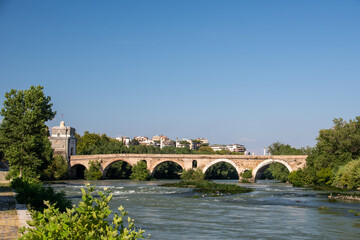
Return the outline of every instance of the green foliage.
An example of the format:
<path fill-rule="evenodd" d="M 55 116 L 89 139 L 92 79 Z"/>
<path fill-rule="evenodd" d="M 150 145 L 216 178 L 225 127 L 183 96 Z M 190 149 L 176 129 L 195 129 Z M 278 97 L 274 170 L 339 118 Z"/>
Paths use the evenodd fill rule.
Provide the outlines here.
<path fill-rule="evenodd" d="M 230 164 L 226 162 L 220 162 L 213 165 L 209 168 L 207 170 L 205 174 L 205 178 L 208 179 L 239 179 L 238 173 L 237 172 L 235 168 Z"/>
<path fill-rule="evenodd" d="M 85 179 L 90 180 L 97 180 L 102 178 L 101 163 L 98 161 L 89 161 L 89 169 L 86 169 L 84 172 Z"/>
<path fill-rule="evenodd" d="M 331 168 L 329 167 L 325 168 L 323 168 L 317 171 L 316 172 L 316 178 L 315 183 L 319 185 L 331 185 L 333 181 L 333 172 Z"/>
<path fill-rule="evenodd" d="M 308 155 L 306 154 L 310 151 L 310 147 L 298 149 L 290 146 L 290 145 L 279 142 L 276 142 L 274 143 L 268 147 L 268 153 L 271 155 Z"/>
<path fill-rule="evenodd" d="M 56 180 L 62 179 L 66 179 L 68 176 L 68 164 L 64 157 L 59 155 L 55 155 L 53 160 L 52 162 L 44 172 L 44 178 L 47 179 L 58 179 Z"/>
<path fill-rule="evenodd" d="M 202 170 L 200 169 L 195 169 L 197 170 L 191 169 L 187 170 L 184 170 L 182 173 L 180 178 L 185 181 L 199 181 L 204 179 L 204 174 Z"/>
<path fill-rule="evenodd" d="M 67 199 L 64 191 L 56 192 L 53 188 L 49 187 L 45 187 L 39 182 L 33 179 L 15 178 L 11 183 L 12 188 L 17 192 L 16 199 L 18 203 L 25 204 L 29 205 L 31 209 L 38 211 L 42 211 L 45 207 L 44 200 L 49 202 L 54 205 L 60 210 L 58 211 L 64 212 L 67 208 L 71 207 L 71 201 Z"/>
<path fill-rule="evenodd" d="M 23 176 L 29 178 L 39 178 L 50 163 L 52 159 L 52 150 L 50 142 L 48 138 L 49 133 L 45 122 L 53 119 L 56 113 L 52 111 L 52 107 L 51 98 L 43 93 L 43 87 L 39 87 L 32 86 L 27 90 L 15 90 L 13 89 L 5 94 L 4 106 L 1 110 L 1 114 L 3 118 L 0 128 L 0 151 L 2 151 L 5 159 L 9 161 L 10 165 L 10 173 L 12 177 Z"/>
<path fill-rule="evenodd" d="M 150 180 L 151 178 L 151 176 L 149 170 L 147 170 L 147 165 L 145 161 L 139 161 L 133 166 L 131 176 L 130 174 L 130 179 L 134 180 L 145 181 Z"/>
<path fill-rule="evenodd" d="M 87 186 L 87 190 L 82 189 L 82 201 L 78 203 L 78 207 L 69 208 L 63 214 L 58 210 L 55 205 L 45 201 L 47 208 L 42 212 L 33 212 L 32 217 L 33 221 L 29 222 L 30 228 L 20 230 L 25 234 L 19 239 L 66 239 L 70 240 L 91 239 L 109 239 L 107 240 L 124 239 L 132 240 L 139 239 L 143 239 L 144 230 L 137 230 L 133 220 L 128 217 L 127 222 L 127 227 L 125 227 L 124 220 L 127 213 L 121 205 L 119 208 L 120 214 L 115 213 L 111 223 L 107 220 L 112 212 L 109 207 L 109 203 L 113 196 L 109 191 L 105 189 L 105 193 L 99 191 L 99 199 L 93 197 L 91 193 L 95 191 L 95 187 Z"/>
<path fill-rule="evenodd" d="M 157 167 L 156 168 L 153 175 L 155 179 L 179 179 L 180 177 L 180 173 L 182 169 L 180 165 L 174 162 L 168 161 L 162 163 Z"/>
<path fill-rule="evenodd" d="M 214 150 L 209 146 L 201 146 L 200 148 L 199 146 L 198 153 L 205 154 L 214 154 Z"/>
<path fill-rule="evenodd" d="M 294 185 L 296 187 L 304 187 L 302 186 L 313 184 L 314 180 L 314 176 L 315 174 L 311 172 L 312 171 L 308 168 L 304 168 L 306 169 L 300 169 L 296 171 L 291 172 L 288 177 L 288 181 Z"/>
<path fill-rule="evenodd" d="M 245 170 L 241 175 L 241 177 L 245 179 L 249 179 L 252 178 L 252 170 L 251 169 L 249 170 Z"/>
<path fill-rule="evenodd" d="M 338 187 L 350 189 L 352 190 L 360 188 L 360 158 L 349 162 L 345 165 L 340 167 L 335 177 L 334 184 L 334 185 Z"/>
<path fill-rule="evenodd" d="M 109 137 L 105 134 L 99 135 L 101 134 L 90 133 L 86 131 L 83 136 L 77 135 L 76 136 L 78 141 L 77 142 L 77 154 L 80 155 L 86 155 L 105 154 L 128 153 L 129 151 L 127 147 L 121 142 L 115 139 L 113 139 Z"/>
<path fill-rule="evenodd" d="M 177 183 L 170 183 L 162 185 L 162 186 L 171 187 L 195 188 L 195 192 L 198 192 L 204 194 L 210 194 L 210 196 L 219 196 L 219 193 L 224 194 L 234 194 L 251 192 L 252 190 L 248 188 L 240 187 L 239 185 L 231 184 L 220 184 L 209 181 L 203 180 L 191 180 L 187 181 L 181 181 Z"/>
<path fill-rule="evenodd" d="M 267 169 L 266 168 L 262 174 L 261 178 L 270 179 L 274 179 L 283 182 L 287 182 L 288 180 L 289 171 L 283 164 L 276 162 L 272 163 L 271 163 Z"/>
<path fill-rule="evenodd" d="M 132 171 L 132 169 L 131 165 L 123 161 L 119 161 L 112 164 L 111 165 L 107 171 L 105 178 L 108 179 L 128 179 Z"/>
<path fill-rule="evenodd" d="M 334 184 L 340 186 L 349 187 L 346 184 L 342 185 L 340 175 L 345 171 L 342 167 L 351 161 L 360 157 L 360 117 L 356 117 L 356 119 L 347 122 L 340 118 L 338 119 L 334 119 L 334 126 L 330 129 L 326 129 L 320 130 L 316 146 L 308 155 L 306 167 L 304 170 L 291 174 L 289 181 L 295 184 L 301 184 L 305 185 L 309 184 L 326 185 Z M 343 169 L 341 173 L 337 174 L 339 169 Z M 335 183 L 333 182 L 336 177 Z"/>

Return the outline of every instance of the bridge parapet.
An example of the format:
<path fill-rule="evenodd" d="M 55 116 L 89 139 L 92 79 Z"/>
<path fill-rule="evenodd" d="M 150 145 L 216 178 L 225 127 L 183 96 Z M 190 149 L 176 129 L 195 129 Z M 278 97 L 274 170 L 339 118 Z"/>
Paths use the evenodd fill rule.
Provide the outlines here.
<path fill-rule="evenodd" d="M 161 163 L 169 161 L 174 162 L 180 165 L 184 169 L 191 169 L 193 165 L 193 161 L 196 161 L 197 168 L 201 168 L 204 172 L 211 166 L 219 162 L 227 162 L 234 166 L 240 176 L 243 171 L 251 169 L 256 171 L 253 172 L 253 177 L 255 180 L 258 170 L 267 166 L 272 162 L 279 162 L 283 164 L 288 168 L 290 172 L 305 167 L 307 155 L 272 155 L 268 156 L 232 155 L 211 155 L 189 154 L 100 154 L 98 155 L 71 155 L 69 162 L 69 167 L 71 168 L 76 165 L 80 164 L 87 168 L 89 161 L 99 160 L 101 163 L 102 169 L 105 170 L 113 163 L 119 161 L 124 161 L 128 163 L 132 166 L 139 161 L 144 160 L 147 162 L 147 166 L 151 174 Z"/>

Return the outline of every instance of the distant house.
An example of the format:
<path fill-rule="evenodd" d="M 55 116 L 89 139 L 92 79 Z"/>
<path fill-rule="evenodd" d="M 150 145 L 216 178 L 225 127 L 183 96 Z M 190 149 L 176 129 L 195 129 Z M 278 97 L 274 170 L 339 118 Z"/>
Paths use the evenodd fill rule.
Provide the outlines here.
<path fill-rule="evenodd" d="M 129 137 L 125 136 L 118 136 L 120 137 L 116 137 L 116 141 L 117 140 L 121 142 L 126 146 L 129 147 L 131 139 Z"/>
<path fill-rule="evenodd" d="M 230 144 L 232 145 L 228 145 L 227 144 L 226 149 L 232 152 L 244 153 L 246 151 L 246 147 L 245 149 L 244 145 L 236 144 Z"/>

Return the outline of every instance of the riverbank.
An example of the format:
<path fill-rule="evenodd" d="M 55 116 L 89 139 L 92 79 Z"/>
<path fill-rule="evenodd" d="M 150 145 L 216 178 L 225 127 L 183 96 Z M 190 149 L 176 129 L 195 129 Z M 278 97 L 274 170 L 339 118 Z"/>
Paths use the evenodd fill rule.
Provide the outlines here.
<path fill-rule="evenodd" d="M 20 235 L 18 229 L 19 231 L 19 220 L 17 214 L 16 207 L 16 203 L 15 199 L 14 194 L 9 184 L 10 183 L 1 182 L 0 185 L 0 239 L 5 239 L 3 240 L 12 239 L 17 239 Z"/>
<path fill-rule="evenodd" d="M 190 188 L 194 188 L 194 192 L 201 193 L 203 197 L 215 197 L 225 195 L 235 194 L 246 193 L 253 191 L 252 189 L 239 186 L 240 185 L 230 184 L 221 184 L 210 181 L 205 180 L 202 180 L 198 181 L 182 181 L 175 183 L 168 183 L 159 185 L 159 186 L 170 187 Z"/>

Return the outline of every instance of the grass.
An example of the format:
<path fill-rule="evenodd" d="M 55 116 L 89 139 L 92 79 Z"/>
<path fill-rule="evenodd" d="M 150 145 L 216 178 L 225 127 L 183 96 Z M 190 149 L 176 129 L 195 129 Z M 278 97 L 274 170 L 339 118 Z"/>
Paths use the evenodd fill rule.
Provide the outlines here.
<path fill-rule="evenodd" d="M 194 191 L 198 193 L 202 193 L 204 195 L 202 196 L 216 197 L 224 195 L 235 194 L 243 193 L 247 193 L 252 191 L 252 189 L 248 188 L 241 187 L 237 185 L 233 184 L 220 184 L 213 182 L 204 180 L 201 180 L 197 181 L 181 181 L 177 183 L 169 183 L 161 185 L 159 186 L 171 187 L 190 188 L 194 188 Z M 197 197 L 199 196 L 194 196 Z"/>

